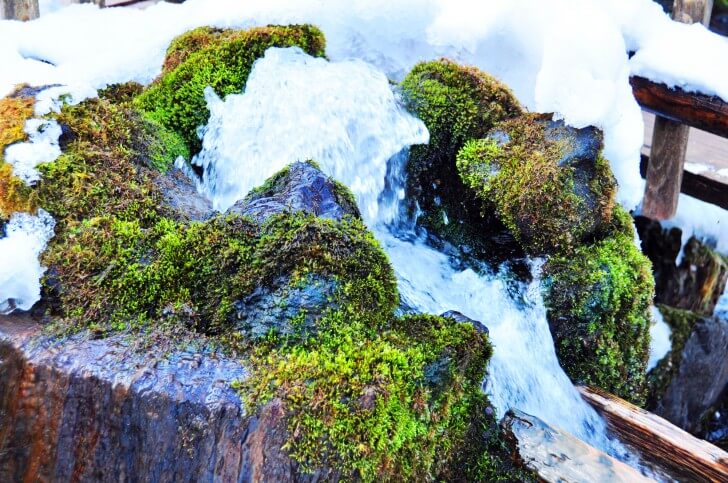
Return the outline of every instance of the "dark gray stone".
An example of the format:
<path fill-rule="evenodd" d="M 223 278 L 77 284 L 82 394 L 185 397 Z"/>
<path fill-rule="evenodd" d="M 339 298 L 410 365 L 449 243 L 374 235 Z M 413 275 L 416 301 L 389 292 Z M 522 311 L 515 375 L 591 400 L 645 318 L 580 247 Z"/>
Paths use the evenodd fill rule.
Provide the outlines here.
<path fill-rule="evenodd" d="M 316 275 L 309 275 L 306 279 L 293 284 L 285 277 L 270 286 L 256 288 L 250 295 L 234 304 L 236 310 L 234 324 L 236 328 L 250 338 L 255 339 L 263 338 L 270 333 L 294 339 L 304 338 L 316 331 L 316 322 L 327 310 L 336 308 L 330 301 L 337 287 L 335 280 Z"/>
<path fill-rule="evenodd" d="M 348 196 L 334 180 L 324 174 L 309 162 L 294 162 L 284 171 L 275 176 L 259 189 L 254 191 L 244 199 L 237 202 L 228 212 L 248 216 L 261 223 L 276 214 L 284 212 L 301 212 L 319 217 L 340 220 L 346 215 L 361 216 L 354 200 Z"/>
<path fill-rule="evenodd" d="M 452 319 L 459 323 L 471 323 L 475 329 L 485 334 L 489 334 L 489 329 L 482 322 L 472 319 L 457 311 L 452 310 L 444 312 L 440 315 L 443 317 L 453 318 Z"/>
<path fill-rule="evenodd" d="M 211 201 L 198 192 L 193 182 L 178 168 L 172 167 L 165 173 L 161 173 L 157 171 L 150 171 L 151 175 L 155 177 L 155 181 L 164 196 L 166 206 L 179 221 L 203 221 L 209 218 L 215 213 L 212 207 Z"/>

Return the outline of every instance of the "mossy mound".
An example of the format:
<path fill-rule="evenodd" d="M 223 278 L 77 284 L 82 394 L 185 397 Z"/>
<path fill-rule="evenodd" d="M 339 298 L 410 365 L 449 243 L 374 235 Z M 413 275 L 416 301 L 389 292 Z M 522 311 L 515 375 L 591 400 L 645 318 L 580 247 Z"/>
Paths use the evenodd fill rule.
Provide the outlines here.
<path fill-rule="evenodd" d="M 472 193 L 465 187 L 458 173 L 455 162 L 457 153 L 468 140 L 482 138 L 498 122 L 521 114 L 522 110 L 518 102 L 508 88 L 489 75 L 473 67 L 465 67 L 445 59 L 417 64 L 400 85 L 407 107 L 425 123 L 430 133 L 430 144 L 411 147 L 407 169 L 407 194 L 409 199 L 416 201 L 422 213 L 417 222 L 456 245 L 471 245 L 478 250 L 480 244 L 486 243 L 484 234 L 497 230 L 492 224 L 498 220 L 484 219 L 478 211 L 479 204 Z M 492 250 L 480 249 L 481 253 Z"/>
<path fill-rule="evenodd" d="M 209 116 L 203 90 L 210 85 L 220 98 L 232 93 L 242 92 L 254 62 L 264 55 L 265 50 L 271 47 L 287 47 L 296 46 L 313 56 L 324 56 L 325 40 L 320 30 L 309 25 L 259 27 L 246 30 L 220 30 L 209 28 L 196 29 L 175 39 L 170 46 L 162 75 L 137 98 L 135 105 L 147 113 L 148 117 L 183 138 L 187 148 L 192 155 L 200 151 L 201 145 L 198 128 L 207 124 Z"/>
<path fill-rule="evenodd" d="M 593 237 L 611 220 L 616 189 L 616 184 L 608 163 L 601 155 L 601 135 L 595 128 L 573 129 L 542 115 L 525 115 L 501 123 L 483 139 L 469 141 L 458 154 L 457 166 L 464 183 L 479 197 L 484 211 L 494 210 L 527 251 L 536 254 L 569 252 L 581 243 Z"/>
<path fill-rule="evenodd" d="M 35 100 L 32 96 L 23 95 L 21 87 L 12 94 L 0 100 L 0 222 L 6 222 L 14 212 L 34 212 L 36 207 L 36 201 L 32 190 L 20 179 L 13 174 L 12 166 L 3 160 L 5 148 L 14 143 L 24 141 L 27 137 L 24 130 L 25 122 L 33 116 Z"/>
<path fill-rule="evenodd" d="M 551 257 L 545 268 L 544 293 L 549 322 L 559 360 L 565 371 L 576 383 L 594 385 L 639 404 L 645 403 L 645 370 L 649 352 L 650 307 L 655 292 L 650 261 L 633 244 L 633 238 L 623 233 L 616 233 L 611 236 L 595 243 L 578 247 L 569 255 Z"/>

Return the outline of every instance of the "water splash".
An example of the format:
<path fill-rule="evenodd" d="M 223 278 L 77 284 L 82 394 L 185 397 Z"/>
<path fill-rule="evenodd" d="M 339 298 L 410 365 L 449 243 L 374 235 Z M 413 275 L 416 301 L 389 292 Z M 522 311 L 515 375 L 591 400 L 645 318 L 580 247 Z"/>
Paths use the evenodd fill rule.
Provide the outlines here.
<path fill-rule="evenodd" d="M 407 148 L 412 144 L 427 141 L 427 133 L 423 125 L 400 107 L 384 76 L 362 62 L 332 62 L 312 58 L 296 49 L 271 49 L 254 67 L 245 93 L 222 101 L 210 97 L 211 121 L 204 135 L 203 151 L 197 159 L 205 173 L 204 188 L 219 209 L 229 206 L 279 169 L 295 160 L 312 158 L 318 161 L 323 171 L 346 183 L 356 195 L 366 221 L 382 244 L 395 268 L 404 305 L 417 311 L 433 313 L 456 310 L 488 326 L 495 349 L 486 388 L 500 416 L 510 407 L 517 407 L 571 433 L 612 454 L 620 452 L 619 446 L 608 439 L 604 423 L 581 398 L 558 363 L 537 281 L 520 287 L 518 297 L 512 297 L 503 273 L 483 274 L 470 269 L 457 268 L 446 255 L 429 246 L 411 230 L 412 221 L 400 216 L 398 206 L 404 195 L 404 166 Z"/>

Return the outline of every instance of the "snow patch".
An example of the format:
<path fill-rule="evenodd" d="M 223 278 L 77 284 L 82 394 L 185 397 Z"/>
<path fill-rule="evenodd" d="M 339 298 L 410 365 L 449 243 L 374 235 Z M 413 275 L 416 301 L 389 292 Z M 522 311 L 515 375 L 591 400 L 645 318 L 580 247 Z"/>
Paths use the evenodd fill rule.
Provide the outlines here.
<path fill-rule="evenodd" d="M 13 173 L 27 184 L 33 184 L 41 178 L 36 168 L 41 163 L 54 161 L 61 153 L 58 141 L 62 132 L 59 124 L 55 120 L 33 119 L 27 120 L 24 129 L 29 137 L 29 141 L 16 143 L 7 147 L 5 151 L 5 159 L 13 168 Z"/>
<path fill-rule="evenodd" d="M 40 278 L 46 270 L 40 264 L 38 258 L 54 234 L 54 220 L 45 210 L 39 210 L 36 217 L 25 213 L 17 213 L 12 216 L 6 228 L 6 236 L 0 239 L 0 300 L 0 314 L 7 314 L 17 309 L 22 310 L 29 310 L 40 298 Z"/>
<path fill-rule="evenodd" d="M 648 372 L 654 368 L 662 358 L 666 356 L 671 349 L 671 329 L 664 319 L 659 309 L 653 306 L 651 309 L 653 323 L 650 328 L 650 343 L 649 358 L 647 368 Z"/>

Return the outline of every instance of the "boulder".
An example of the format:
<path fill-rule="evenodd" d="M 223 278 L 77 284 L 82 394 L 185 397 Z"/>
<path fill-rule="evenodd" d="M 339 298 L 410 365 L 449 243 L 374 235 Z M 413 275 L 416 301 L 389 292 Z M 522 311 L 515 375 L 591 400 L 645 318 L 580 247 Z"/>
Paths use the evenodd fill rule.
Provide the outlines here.
<path fill-rule="evenodd" d="M 285 212 L 296 212 L 339 221 L 347 214 L 360 219 L 360 213 L 352 194 L 346 187 L 323 174 L 313 162 L 295 162 L 272 177 L 262 186 L 256 189 L 229 209 L 228 212 L 250 217 L 260 224 L 274 215 Z"/>
<path fill-rule="evenodd" d="M 708 316 L 713 314 L 718 300 L 725 289 L 728 278 L 728 259 L 714 250 L 715 245 L 692 237 L 684 244 L 682 260 L 677 261 L 682 245 L 682 231 L 675 227 L 670 228 L 664 227 L 658 222 L 638 215 L 635 220 L 643 251 L 652 261 L 656 287 L 656 302 Z"/>
<path fill-rule="evenodd" d="M 212 207 L 210 200 L 198 192 L 194 184 L 189 177 L 176 167 L 173 167 L 164 172 L 153 171 L 151 174 L 164 199 L 165 204 L 165 208 L 169 210 L 175 219 L 182 221 L 203 221 L 211 217 L 215 213 Z"/>
<path fill-rule="evenodd" d="M 457 166 L 464 183 L 478 198 L 483 212 L 494 211 L 527 251 L 536 254 L 561 253 L 569 251 L 581 243 L 594 238 L 607 229 L 613 215 L 616 184 L 608 163 L 601 155 L 602 135 L 598 129 L 591 127 L 576 129 L 542 115 L 528 114 L 499 123 L 484 138 L 468 141 L 457 156 Z"/>

